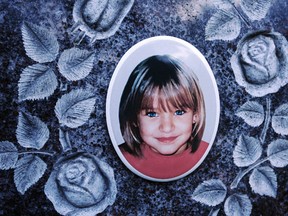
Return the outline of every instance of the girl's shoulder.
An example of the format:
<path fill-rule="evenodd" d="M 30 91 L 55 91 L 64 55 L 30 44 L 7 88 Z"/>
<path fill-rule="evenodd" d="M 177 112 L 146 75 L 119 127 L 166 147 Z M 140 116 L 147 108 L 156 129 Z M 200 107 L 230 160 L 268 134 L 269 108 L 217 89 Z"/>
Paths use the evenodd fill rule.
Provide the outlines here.
<path fill-rule="evenodd" d="M 204 146 L 208 147 L 209 145 L 209 143 L 205 142 L 207 141 L 201 140 L 200 145 L 201 147 L 201 145 Z"/>
<path fill-rule="evenodd" d="M 206 151 L 209 145 L 210 144 L 205 141 L 201 140 L 197 149 L 194 153 L 200 154 L 204 154 Z"/>
<path fill-rule="evenodd" d="M 128 154 L 129 155 L 137 156 L 137 154 L 131 149 L 127 143 L 123 143 L 119 145 L 119 147 L 121 151 L 124 156 Z"/>

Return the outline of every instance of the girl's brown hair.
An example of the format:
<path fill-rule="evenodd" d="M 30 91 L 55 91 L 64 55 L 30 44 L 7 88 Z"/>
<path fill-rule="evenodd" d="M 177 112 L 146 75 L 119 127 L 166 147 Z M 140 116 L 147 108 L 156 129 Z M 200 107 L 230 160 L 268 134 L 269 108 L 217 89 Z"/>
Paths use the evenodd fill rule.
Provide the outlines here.
<path fill-rule="evenodd" d="M 142 139 L 139 132 L 137 117 L 140 111 L 152 108 L 154 98 L 156 91 L 159 104 L 162 109 L 171 109 L 176 107 L 182 109 L 189 108 L 193 110 L 193 115 L 197 115 L 197 120 L 194 124 L 192 133 L 188 144 L 191 148 L 192 153 L 196 151 L 202 138 L 205 125 L 205 108 L 203 96 L 201 89 L 199 85 L 198 79 L 192 70 L 171 56 L 165 55 L 164 56 L 156 55 L 148 58 L 138 64 L 131 74 L 125 87 L 121 99 L 119 113 L 121 132 L 126 143 L 124 146 L 126 151 L 137 156 L 142 156 L 141 147 Z"/>

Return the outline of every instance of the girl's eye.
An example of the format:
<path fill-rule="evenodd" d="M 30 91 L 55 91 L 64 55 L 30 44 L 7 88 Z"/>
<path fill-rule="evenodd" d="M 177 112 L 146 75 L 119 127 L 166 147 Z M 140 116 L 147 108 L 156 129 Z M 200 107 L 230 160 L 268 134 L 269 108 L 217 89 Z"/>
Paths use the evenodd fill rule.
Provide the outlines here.
<path fill-rule="evenodd" d="M 175 113 L 175 115 L 182 115 L 186 112 L 183 110 L 176 110 Z"/>
<path fill-rule="evenodd" d="M 150 112 L 146 112 L 146 114 L 147 116 L 153 118 L 151 117 L 156 117 L 159 115 L 155 112 L 151 111 Z"/>

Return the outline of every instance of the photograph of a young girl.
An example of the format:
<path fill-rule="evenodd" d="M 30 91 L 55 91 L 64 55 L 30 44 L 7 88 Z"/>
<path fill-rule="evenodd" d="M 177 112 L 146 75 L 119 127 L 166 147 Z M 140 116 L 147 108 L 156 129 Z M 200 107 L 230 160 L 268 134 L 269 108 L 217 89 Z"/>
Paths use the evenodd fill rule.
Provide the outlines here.
<path fill-rule="evenodd" d="M 173 181 L 184 177 L 200 169 L 212 147 L 217 133 L 220 115 L 220 100 L 216 80 L 209 64 L 201 52 L 190 43 L 182 39 L 170 36 L 154 36 L 140 41 L 127 50 L 118 63 L 111 78 L 107 94 L 106 107 L 106 121 L 111 142 L 117 154 L 125 166 L 136 175 L 148 180 L 162 182 Z"/>
<path fill-rule="evenodd" d="M 167 179 L 176 177 L 192 169 L 204 154 L 209 144 L 201 139 L 205 126 L 205 107 L 202 90 L 201 90 L 198 79 L 193 71 L 179 60 L 169 55 L 155 55 L 147 58 L 138 64 L 131 74 L 125 86 L 120 102 L 119 115 L 121 131 L 125 142 L 119 146 L 121 151 L 128 162 L 137 170 L 147 176 L 159 179 Z"/>

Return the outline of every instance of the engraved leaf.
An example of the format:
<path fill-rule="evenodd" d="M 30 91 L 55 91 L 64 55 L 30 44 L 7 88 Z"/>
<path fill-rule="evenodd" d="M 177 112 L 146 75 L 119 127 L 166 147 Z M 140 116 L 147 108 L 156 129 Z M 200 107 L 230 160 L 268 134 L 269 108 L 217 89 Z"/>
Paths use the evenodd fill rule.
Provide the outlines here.
<path fill-rule="evenodd" d="M 272 0 L 252 0 L 254 1 L 248 0 L 241 0 L 240 3 L 241 8 L 252 21 L 256 20 L 260 20 L 265 17 L 268 11 L 272 4 Z"/>
<path fill-rule="evenodd" d="M 195 190 L 192 195 L 192 198 L 197 201 L 210 206 L 215 206 L 219 204 L 224 201 L 225 197 L 226 197 L 227 189 L 226 187 L 221 180 L 216 179 L 213 179 L 205 181 L 198 186 Z"/>
<path fill-rule="evenodd" d="M 95 101 L 96 99 L 92 92 L 88 91 L 89 90 L 77 89 L 79 90 L 74 90 L 69 93 L 62 96 L 57 102 L 55 108 L 55 112 L 58 119 L 60 123 L 65 125 L 71 128 L 76 128 L 82 125 L 89 119 L 90 115 L 94 108 Z"/>
<path fill-rule="evenodd" d="M 15 165 L 18 159 L 18 152 L 16 146 L 12 143 L 8 141 L 4 141 L 0 142 L 0 169 L 5 170 L 12 168 L 14 168 Z"/>
<path fill-rule="evenodd" d="M 228 11 L 220 10 L 214 14 L 208 21 L 205 28 L 205 36 L 206 40 L 232 40 L 236 38 L 239 34 L 241 29 L 241 22 L 238 16 L 235 16 L 232 11 Z"/>
<path fill-rule="evenodd" d="M 270 163 L 275 167 L 286 167 L 284 166 L 288 165 L 288 141 L 283 139 L 279 139 L 274 141 L 269 145 L 268 144 L 267 154 L 269 158 Z"/>
<path fill-rule="evenodd" d="M 49 137 L 49 130 L 46 124 L 39 119 L 38 117 L 30 115 L 30 114 L 20 112 L 19 114 L 18 123 L 16 131 L 16 136 L 18 141 L 21 146 L 28 148 L 32 148 L 41 149 L 47 141 Z"/>
<path fill-rule="evenodd" d="M 43 99 L 48 97 L 53 94 L 58 85 L 57 78 L 52 69 L 47 66 L 40 64 L 36 64 L 26 67 L 21 74 L 21 76 L 18 84 L 19 94 L 19 100 L 22 101 L 32 99 L 32 100 L 37 99 Z"/>
<path fill-rule="evenodd" d="M 22 26 L 22 36 L 25 50 L 27 55 L 32 59 L 37 62 L 42 63 L 50 62 L 55 60 L 59 52 L 59 45 L 56 37 L 50 32 L 46 29 L 33 24 L 32 23 L 24 22 Z"/>
<path fill-rule="evenodd" d="M 283 135 L 288 135 L 288 103 L 284 103 L 286 104 L 283 104 L 276 109 L 273 116 L 272 117 L 272 127 L 276 133 Z"/>
<path fill-rule="evenodd" d="M 228 10 L 233 9 L 233 5 L 231 1 L 232 0 L 214 0 L 213 3 L 218 9 L 225 10 L 225 11 Z"/>
<path fill-rule="evenodd" d="M 264 109 L 262 105 L 257 102 L 253 101 L 249 101 L 245 103 L 236 111 L 236 114 L 237 116 L 242 118 L 247 124 L 253 127 L 256 127 L 262 124 L 264 120 L 265 115 L 264 114 Z"/>
<path fill-rule="evenodd" d="M 32 155 L 27 155 L 22 158 L 17 162 L 16 167 L 14 171 L 14 180 L 17 190 L 22 194 L 23 194 L 34 184 L 42 177 L 47 167 L 46 163 L 40 158 L 36 156 Z"/>
<path fill-rule="evenodd" d="M 224 210 L 227 216 L 239 216 L 237 215 L 246 216 L 250 216 L 252 209 L 252 205 L 247 195 L 241 194 L 233 194 L 226 199 L 224 206 Z"/>
<path fill-rule="evenodd" d="M 74 81 L 82 79 L 86 77 L 91 71 L 93 67 L 94 57 L 94 52 L 91 52 L 87 50 L 81 50 L 77 48 L 70 48 L 72 49 L 65 50 L 61 55 L 58 62 L 58 67 L 60 72 L 64 77 L 70 81 Z"/>
<path fill-rule="evenodd" d="M 213 209 L 210 211 L 208 216 L 217 216 L 220 210 L 219 208 L 217 209 Z"/>
<path fill-rule="evenodd" d="M 255 138 L 243 135 L 240 135 L 240 136 L 233 152 L 233 157 L 235 165 L 237 165 L 239 167 L 243 167 L 248 166 L 252 164 L 257 161 L 260 157 L 262 153 L 262 148 L 261 144 L 259 140 Z"/>
<path fill-rule="evenodd" d="M 249 181 L 251 187 L 254 192 L 259 194 L 261 195 L 265 195 L 270 196 L 274 198 L 276 198 L 277 190 L 277 179 L 276 175 L 273 170 L 273 169 L 267 166 L 263 167 L 257 168 L 255 168 L 250 176 Z"/>

